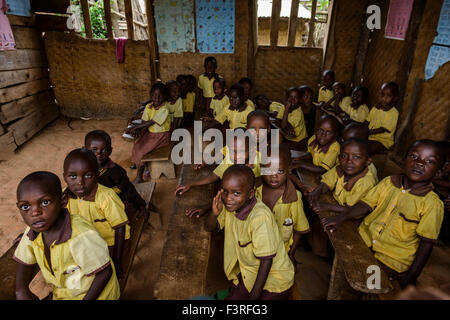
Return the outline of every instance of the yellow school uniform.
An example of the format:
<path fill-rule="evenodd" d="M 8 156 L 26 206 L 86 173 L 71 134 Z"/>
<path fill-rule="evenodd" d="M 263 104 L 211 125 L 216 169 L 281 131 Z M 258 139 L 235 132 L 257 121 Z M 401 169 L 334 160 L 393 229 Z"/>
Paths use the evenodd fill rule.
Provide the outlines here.
<path fill-rule="evenodd" d="M 195 103 L 195 93 L 193 92 L 188 92 L 185 99 L 182 99 L 183 111 L 184 112 L 193 112 L 194 107 Z"/>
<path fill-rule="evenodd" d="M 323 85 L 321 88 L 320 86 L 318 97 L 318 102 L 328 102 L 332 97 L 333 99 L 334 94 L 333 90 L 326 89 Z M 330 104 L 333 106 L 334 106 L 334 101 Z"/>
<path fill-rule="evenodd" d="M 372 174 L 375 179 L 376 183 L 380 182 L 378 180 L 377 170 L 374 164 L 372 162 L 368 167 L 369 170 Z"/>
<path fill-rule="evenodd" d="M 366 120 L 369 114 L 369 110 L 366 104 L 361 105 L 354 109 L 351 105 L 351 98 L 350 100 L 350 104 L 346 103 L 346 104 L 339 105 L 344 112 L 347 113 L 352 120 L 362 123 Z"/>
<path fill-rule="evenodd" d="M 235 163 L 231 160 L 230 153 L 228 146 L 224 146 L 221 151 L 224 156 L 224 158 L 221 163 L 217 166 L 213 172 L 221 179 L 222 179 L 224 172 Z M 260 161 L 261 163 L 261 155 L 259 151 L 256 151 L 255 157 L 253 161 L 253 164 L 249 164 L 249 166 L 252 170 L 256 178 L 257 177 L 261 176 Z M 251 154 L 248 155 L 251 156 Z"/>
<path fill-rule="evenodd" d="M 308 141 L 308 151 L 312 156 L 314 166 L 320 166 L 327 170 L 327 171 L 331 169 L 336 165 L 339 164 L 340 144 L 336 141 L 335 141 L 325 148 L 318 145 L 314 134 Z"/>
<path fill-rule="evenodd" d="M 394 136 L 397 124 L 399 113 L 395 107 L 393 107 L 387 111 L 373 107 L 370 112 L 366 120 L 369 122 L 369 130 L 375 129 L 383 127 L 391 132 L 386 132 L 369 136 L 369 140 L 373 140 L 378 141 L 384 145 L 388 150 L 394 143 Z"/>
<path fill-rule="evenodd" d="M 213 111 L 213 117 L 216 119 L 218 115 L 222 113 L 225 108 L 226 107 L 230 104 L 229 99 L 227 95 L 225 95 L 221 98 L 223 99 L 218 99 L 214 98 L 211 100 L 210 107 Z"/>
<path fill-rule="evenodd" d="M 307 134 L 306 129 L 304 117 L 301 107 L 299 107 L 289 112 L 288 116 L 288 120 L 289 124 L 293 127 L 294 131 L 295 138 L 291 139 L 286 138 L 286 139 L 291 141 L 298 142 L 306 138 L 307 138 Z M 283 111 L 277 114 L 277 118 L 279 119 L 283 119 L 283 117 L 285 109 L 281 110 Z"/>
<path fill-rule="evenodd" d="M 287 179 L 286 187 L 282 196 L 277 201 L 272 209 L 280 234 L 285 246 L 286 250 L 288 253 L 293 242 L 293 237 L 294 233 L 304 234 L 309 232 L 310 230 L 309 224 L 304 212 L 301 193 L 296 189 L 290 179 Z M 263 184 L 261 186 L 257 188 L 255 194 L 256 198 L 262 201 Z M 287 221 L 288 218 L 292 221 Z"/>
<path fill-rule="evenodd" d="M 167 105 L 169 109 L 171 123 L 172 122 L 174 121 L 174 118 L 182 118 L 183 116 L 183 103 L 181 98 L 179 97 L 173 104 L 169 102 L 167 102 Z"/>
<path fill-rule="evenodd" d="M 198 81 L 198 87 L 202 90 L 203 94 L 203 97 L 207 98 L 211 98 L 214 97 L 213 82 L 214 84 L 215 78 L 216 77 L 212 77 L 210 80 L 207 76 L 203 74 L 199 76 Z M 220 76 L 219 74 L 219 78 L 223 78 Z"/>
<path fill-rule="evenodd" d="M 321 182 L 327 185 L 330 190 L 333 191 L 333 196 L 341 206 L 353 206 L 362 198 L 375 186 L 377 182 L 371 171 L 367 168 L 362 172 L 356 176 L 351 178 L 347 181 L 344 181 L 344 173 L 340 165 L 338 165 L 322 175 Z"/>
<path fill-rule="evenodd" d="M 273 215 L 269 208 L 262 202 L 254 198 L 252 203 L 238 212 L 230 212 L 226 210 L 224 206 L 218 217 L 218 221 L 220 229 L 224 229 L 225 234 L 224 247 L 224 270 L 227 277 L 230 281 L 231 279 L 236 286 L 238 283 L 238 274 L 241 274 L 244 286 L 250 293 L 255 283 L 261 259 L 273 258 L 271 268 L 264 286 L 265 291 L 280 293 L 287 290 L 292 287 L 294 280 L 294 267 L 287 254 L 282 240 L 279 233 L 277 224 Z"/>
<path fill-rule="evenodd" d="M 121 294 L 113 263 L 110 257 L 107 245 L 91 223 L 79 215 L 71 215 L 64 209 L 64 223 L 57 240 L 49 248 L 50 252 L 51 268 L 44 253 L 44 241 L 41 233 L 37 233 L 27 227 L 14 254 L 13 259 L 22 264 L 29 266 L 38 264 L 45 281 L 53 287 L 53 300 L 79 300 L 83 299 L 93 283 L 96 274 L 111 265 L 113 269 L 111 277 L 97 299 L 102 300 L 117 300 Z"/>
<path fill-rule="evenodd" d="M 98 188 L 95 197 L 95 201 L 88 201 L 78 198 L 70 198 L 67 205 L 67 208 L 71 215 L 77 214 L 82 216 L 92 223 L 109 246 L 114 246 L 115 242 L 115 229 L 125 225 L 125 239 L 130 239 L 130 228 L 128 218 L 125 212 L 124 205 L 123 203 L 113 189 L 98 184 Z"/>
<path fill-rule="evenodd" d="M 216 118 L 215 119 L 222 124 L 226 121 L 229 121 L 229 125 L 230 129 L 235 129 L 240 127 L 245 128 L 247 124 L 247 118 L 248 114 L 254 110 L 250 106 L 246 105 L 246 108 L 242 111 L 236 110 L 232 110 L 230 109 L 230 105 L 229 105 L 224 108 L 222 113 L 218 114 Z"/>
<path fill-rule="evenodd" d="M 163 105 L 158 109 L 153 108 L 149 103 L 145 108 L 142 116 L 142 120 L 147 121 L 153 120 L 156 123 L 148 127 L 149 132 L 156 133 L 165 132 L 170 131 L 171 119 L 169 114 L 169 110 L 166 104 Z"/>
<path fill-rule="evenodd" d="M 246 100 L 246 104 L 252 108 L 254 110 L 255 110 L 255 106 L 252 100 L 248 99 Z"/>
<path fill-rule="evenodd" d="M 282 104 L 278 102 L 272 102 L 269 107 L 269 111 L 272 112 L 276 112 L 278 116 L 279 113 L 284 114 L 285 106 Z"/>
<path fill-rule="evenodd" d="M 436 240 L 439 234 L 444 214 L 443 203 L 433 191 L 431 185 L 405 190 L 402 183 L 403 175 L 395 175 L 384 179 L 361 200 L 372 212 L 363 220 L 358 229 L 361 236 L 367 246 L 372 248 L 377 259 L 387 266 L 399 272 L 407 271 L 413 263 L 421 238 Z"/>

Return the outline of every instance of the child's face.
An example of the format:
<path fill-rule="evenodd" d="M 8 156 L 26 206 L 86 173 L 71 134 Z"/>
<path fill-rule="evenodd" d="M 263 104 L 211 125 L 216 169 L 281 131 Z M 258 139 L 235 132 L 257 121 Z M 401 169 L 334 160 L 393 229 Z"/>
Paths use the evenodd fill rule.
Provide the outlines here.
<path fill-rule="evenodd" d="M 213 86 L 214 92 L 215 95 L 217 96 L 221 96 L 223 94 L 224 90 L 224 89 L 220 83 L 218 82 L 214 82 Z"/>
<path fill-rule="evenodd" d="M 333 84 L 334 80 L 332 76 L 328 73 L 326 74 L 324 74 L 323 77 L 322 82 L 323 86 L 328 87 L 326 88 L 331 88 Z"/>
<path fill-rule="evenodd" d="M 419 144 L 412 149 L 408 154 L 405 161 L 404 168 L 405 174 L 411 182 L 420 182 L 429 181 L 434 178 L 439 169 L 438 167 L 440 162 L 439 155 L 438 151 L 433 146 L 426 144 Z"/>
<path fill-rule="evenodd" d="M 164 98 L 162 93 L 159 89 L 155 89 L 151 94 L 150 98 L 151 98 L 152 101 L 154 106 L 158 107 L 159 106 L 164 102 Z"/>
<path fill-rule="evenodd" d="M 395 97 L 396 98 L 392 91 L 392 90 L 390 86 L 385 86 L 381 89 L 380 96 L 380 102 L 382 106 L 387 106 L 391 105 L 394 101 Z"/>
<path fill-rule="evenodd" d="M 256 109 L 259 109 L 269 111 L 270 104 L 269 100 L 262 98 L 260 98 L 255 101 L 256 107 Z"/>
<path fill-rule="evenodd" d="M 187 92 L 188 88 L 188 81 L 187 83 L 186 79 L 181 79 L 180 82 L 180 88 L 181 92 Z"/>
<path fill-rule="evenodd" d="M 98 163 L 100 167 L 103 167 L 109 159 L 110 156 L 112 151 L 112 147 L 106 143 L 103 139 L 97 138 L 92 138 L 87 141 L 87 146 L 86 144 L 85 148 L 91 151 L 95 154 Z"/>
<path fill-rule="evenodd" d="M 283 157 L 278 156 L 270 159 L 270 164 L 261 165 L 261 167 L 266 168 L 270 168 L 271 166 L 278 169 L 277 171 L 272 173 L 268 175 L 262 175 L 262 177 L 264 184 L 273 189 L 277 189 L 283 186 L 286 182 L 288 177 L 289 171 L 289 165 L 288 160 Z"/>
<path fill-rule="evenodd" d="M 345 91 L 342 85 L 333 85 L 332 89 L 333 89 L 335 95 L 339 96 L 340 97 L 346 96 L 345 95 Z"/>
<path fill-rule="evenodd" d="M 226 175 L 222 181 L 221 186 L 223 191 L 221 197 L 221 199 L 226 209 L 231 212 L 235 211 L 239 209 L 250 199 L 254 196 L 254 190 L 250 188 L 249 184 L 246 177 L 239 176 L 235 174 L 229 174 L 231 175 Z"/>
<path fill-rule="evenodd" d="M 335 128 L 330 120 L 325 120 L 324 122 L 323 120 L 319 127 L 316 131 L 316 137 L 320 146 L 326 145 L 336 140 L 337 132 L 336 128 Z"/>
<path fill-rule="evenodd" d="M 197 83 L 196 85 L 196 80 L 194 79 L 190 79 L 186 82 L 188 82 L 188 88 L 189 92 L 193 92 L 195 90 Z"/>
<path fill-rule="evenodd" d="M 244 95 L 245 99 L 248 99 L 250 94 L 251 89 L 251 85 L 247 82 L 243 83 L 242 85 L 244 89 Z"/>
<path fill-rule="evenodd" d="M 339 156 L 340 164 L 345 174 L 349 176 L 354 176 L 362 172 L 370 163 L 370 159 L 364 150 L 356 143 L 351 143 L 346 145 L 345 145 L 341 152 Z"/>
<path fill-rule="evenodd" d="M 352 101 L 352 105 L 357 106 L 359 106 L 363 104 L 364 102 L 364 96 L 361 90 L 354 90 L 352 93 L 352 98 L 351 96 Z"/>
<path fill-rule="evenodd" d="M 210 61 L 209 61 L 205 63 L 205 72 L 209 75 L 211 75 L 215 73 L 216 69 L 214 63 Z"/>
<path fill-rule="evenodd" d="M 174 100 L 178 99 L 179 95 L 179 86 L 174 84 L 172 85 L 170 85 L 168 89 L 170 98 L 173 100 Z"/>
<path fill-rule="evenodd" d="M 305 90 L 307 91 L 304 91 L 301 101 L 301 103 L 305 106 L 310 106 L 312 103 L 312 92 L 309 91 L 309 90 Z"/>
<path fill-rule="evenodd" d="M 44 232 L 51 228 L 60 214 L 61 206 L 61 198 L 58 198 L 55 194 L 51 192 L 51 188 L 35 183 L 29 183 L 22 186 L 20 192 L 18 193 L 17 206 L 24 221 L 34 232 Z"/>
<path fill-rule="evenodd" d="M 79 158 L 72 158 L 67 164 L 64 170 L 63 176 L 69 190 L 74 193 L 77 197 L 82 198 L 89 195 L 93 192 L 97 185 L 97 173 L 94 169 L 90 167 L 88 162 L 83 159 Z"/>
<path fill-rule="evenodd" d="M 292 90 L 288 92 L 287 97 L 287 101 L 291 103 L 292 106 L 298 106 L 300 99 L 299 94 L 296 90 Z"/>
<path fill-rule="evenodd" d="M 239 107 L 243 102 L 244 104 L 244 97 L 239 95 L 237 90 L 232 90 L 230 93 L 230 105 L 235 108 Z"/>
<path fill-rule="evenodd" d="M 248 119 L 247 125 L 247 129 L 254 129 L 250 131 L 250 132 L 252 136 L 252 139 L 258 143 L 261 140 L 270 133 L 270 126 L 268 126 L 267 120 L 262 117 L 258 116 L 253 116 Z M 265 129 L 266 130 L 261 130 L 261 129 Z"/>

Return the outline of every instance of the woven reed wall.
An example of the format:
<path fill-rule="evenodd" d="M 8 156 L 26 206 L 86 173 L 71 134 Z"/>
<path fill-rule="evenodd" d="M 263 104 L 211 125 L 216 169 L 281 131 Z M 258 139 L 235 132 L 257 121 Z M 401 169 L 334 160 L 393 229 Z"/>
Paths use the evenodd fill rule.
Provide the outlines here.
<path fill-rule="evenodd" d="M 80 117 L 106 119 L 129 117 L 135 109 L 138 102 L 148 99 L 148 93 L 150 86 L 150 65 L 148 41 L 127 41 L 125 52 L 125 62 L 121 64 L 117 62 L 115 52 L 116 48 L 115 41 L 86 39 L 72 34 L 57 32 L 47 32 L 44 37 L 47 57 L 50 70 L 50 78 L 56 99 L 61 107 L 62 114 L 71 117 Z"/>
<path fill-rule="evenodd" d="M 260 47 L 256 56 L 255 67 L 255 95 L 260 94 L 265 94 L 270 99 L 277 101 L 284 102 L 286 89 L 292 86 L 309 85 L 314 88 L 319 80 L 323 54 L 322 48 L 286 48 L 280 47 L 276 48 L 270 47 Z"/>

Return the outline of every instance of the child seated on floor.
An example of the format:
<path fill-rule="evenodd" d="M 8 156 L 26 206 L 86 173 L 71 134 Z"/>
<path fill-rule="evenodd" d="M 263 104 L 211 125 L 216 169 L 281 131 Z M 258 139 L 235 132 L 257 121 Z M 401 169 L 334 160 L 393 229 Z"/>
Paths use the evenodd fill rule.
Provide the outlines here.
<path fill-rule="evenodd" d="M 295 253 L 300 242 L 301 235 L 309 232 L 309 224 L 304 212 L 301 193 L 295 189 L 293 182 L 289 179 L 291 156 L 290 150 L 281 144 L 277 156 L 269 154 L 270 164 L 262 164 L 261 167 L 267 169 L 271 166 L 275 171 L 262 175 L 262 184 L 256 190 L 256 198 L 262 201 L 273 213 L 282 239 L 289 257 L 295 265 L 296 264 Z"/>
<path fill-rule="evenodd" d="M 343 110 L 349 110 L 352 100 L 350 96 L 346 96 L 346 87 L 344 83 L 340 82 L 335 82 L 332 87 L 334 94 L 334 99 L 332 100 L 334 103 L 334 108 L 331 104 L 330 101 L 324 104 L 322 107 L 323 110 L 326 110 L 332 113 L 338 117 L 341 118 L 343 114 Z"/>
<path fill-rule="evenodd" d="M 38 300 L 37 296 L 30 291 L 29 286 L 34 277 L 34 269 L 37 263 L 45 281 L 53 287 L 52 294 L 53 300 L 117 300 L 120 295 L 120 289 L 114 267 L 109 254 L 107 245 L 93 225 L 84 218 L 78 215 L 72 215 L 64 208 L 68 198 L 63 195 L 60 180 L 55 174 L 48 172 L 33 172 L 24 178 L 17 187 L 17 206 L 27 227 L 12 258 L 18 262 L 16 277 L 16 300 Z"/>
<path fill-rule="evenodd" d="M 204 131 L 213 125 L 213 120 L 217 119 L 217 118 L 230 103 L 229 97 L 225 94 L 225 90 L 226 82 L 222 77 L 218 79 L 214 80 L 213 86 L 215 95 L 212 99 L 209 107 L 207 111 L 208 116 L 200 118 L 205 124 Z"/>
<path fill-rule="evenodd" d="M 169 110 L 169 114 L 171 123 L 171 131 L 179 127 L 181 123 L 183 116 L 183 105 L 182 100 L 180 96 L 180 85 L 177 81 L 171 80 L 166 83 L 167 93 L 168 93 L 167 106 Z"/>
<path fill-rule="evenodd" d="M 282 103 L 270 101 L 265 95 L 259 95 L 255 97 L 255 106 L 256 110 L 262 110 L 266 111 L 269 115 L 271 117 L 276 118 L 278 114 L 284 110 L 284 106 Z"/>
<path fill-rule="evenodd" d="M 307 135 L 309 137 L 314 135 L 316 115 L 316 109 L 312 102 L 313 92 L 312 88 L 306 85 L 303 85 L 298 87 L 300 95 L 300 104 L 304 117 Z"/>
<path fill-rule="evenodd" d="M 244 90 L 244 99 L 247 105 L 255 109 L 255 106 L 252 100 L 251 99 L 251 93 L 253 86 L 252 82 L 250 78 L 241 78 L 238 83 L 243 86 Z"/>
<path fill-rule="evenodd" d="M 433 180 L 433 184 L 435 188 L 435 191 L 443 202 L 445 211 L 444 218 L 439 236 L 439 240 L 441 240 L 448 244 L 450 243 L 450 178 L 450 141 L 440 141 L 436 143 L 442 151 L 445 157 L 444 165 L 441 170 L 439 175 L 436 176 Z"/>
<path fill-rule="evenodd" d="M 308 140 L 308 150 L 309 154 L 305 157 L 302 158 L 293 165 L 293 169 L 300 168 L 313 172 L 322 174 L 331 169 L 339 162 L 340 145 L 337 141 L 337 137 L 339 129 L 339 124 L 335 117 L 330 115 L 323 115 L 320 119 L 315 135 Z"/>
<path fill-rule="evenodd" d="M 183 118 L 181 126 L 187 126 L 192 125 L 194 120 L 194 116 L 193 111 L 194 113 L 195 97 L 195 93 L 189 91 L 190 87 L 190 83 L 189 83 L 187 75 L 177 75 L 176 81 L 180 86 L 180 97 L 182 100 Z"/>
<path fill-rule="evenodd" d="M 208 56 L 204 61 L 205 72 L 198 77 L 198 83 L 197 85 L 200 90 L 200 97 L 201 109 L 205 111 L 208 109 L 212 98 L 214 97 L 213 82 L 217 79 L 221 77 L 216 71 L 218 66 L 216 58 L 212 56 Z"/>
<path fill-rule="evenodd" d="M 321 87 L 319 88 L 318 99 L 319 106 L 322 106 L 329 101 L 332 106 L 334 106 L 334 101 L 330 101 L 334 96 L 335 95 L 332 87 L 335 82 L 335 74 L 333 70 L 325 70 L 322 75 Z"/>
<path fill-rule="evenodd" d="M 139 194 L 134 186 L 130 181 L 124 168 L 111 160 L 110 156 L 112 152 L 111 139 L 108 133 L 102 130 L 95 130 L 90 132 L 85 136 L 84 147 L 93 152 L 97 159 L 99 168 L 98 181 L 101 185 L 105 186 L 114 190 L 124 204 L 126 213 L 129 218 L 133 217 L 137 214 L 141 215 L 142 213 L 148 220 L 148 212 L 146 209 L 146 204 Z"/>
<path fill-rule="evenodd" d="M 224 172 L 221 188 L 213 200 L 212 207 L 212 213 L 206 218 L 205 229 L 210 232 L 224 229 L 225 234 L 224 247 L 224 269 L 227 279 L 234 282 L 226 300 L 287 300 L 291 295 L 291 288 L 294 282 L 294 267 L 287 254 L 274 216 L 268 207 L 261 201 L 256 199 L 254 190 L 255 178 L 253 172 L 246 165 L 233 165 Z"/>
<path fill-rule="evenodd" d="M 162 82 L 157 82 L 151 87 L 150 94 L 153 103 L 147 105 L 142 116 L 142 123 L 131 127 L 127 129 L 127 133 L 136 134 L 144 131 L 144 133 L 138 138 L 133 147 L 132 156 L 132 163 L 138 166 L 137 174 L 134 183 L 139 183 L 143 182 L 143 174 L 145 169 L 145 165 L 141 161 L 144 155 L 158 148 L 168 145 L 170 141 L 170 137 L 171 119 L 169 113 L 169 109 L 166 104 L 167 94 L 166 86 Z"/>
<path fill-rule="evenodd" d="M 351 123 L 349 122 L 354 121 L 361 123 L 365 123 L 364 122 L 367 118 L 369 114 L 369 110 L 366 103 L 368 96 L 368 88 L 360 86 L 354 89 L 352 93 L 350 106 L 348 103 L 343 103 L 339 105 L 339 106 L 344 114 L 341 118 L 345 124 Z"/>
<path fill-rule="evenodd" d="M 360 235 L 367 246 L 371 248 L 375 256 L 391 280 L 398 280 L 401 287 L 405 287 L 409 284 L 414 284 L 426 263 L 439 234 L 444 214 L 444 210 L 442 202 L 433 190 L 432 181 L 444 163 L 444 156 L 436 143 L 430 140 L 419 140 L 414 143 L 407 152 L 403 168 L 405 173 L 387 177 L 371 190 L 354 206 L 335 217 L 322 219 L 323 228 L 330 228 L 332 233 L 345 221 L 365 216 L 358 229 Z"/>
<path fill-rule="evenodd" d="M 306 148 L 307 135 L 304 117 L 300 104 L 300 90 L 296 87 L 290 87 L 286 93 L 286 100 L 285 109 L 277 115 L 277 120 L 276 124 L 285 132 L 283 144 L 287 146 L 291 150 L 301 151 Z"/>
<path fill-rule="evenodd" d="M 362 198 L 377 184 L 377 180 L 368 167 L 371 162 L 369 145 L 367 141 L 354 138 L 342 142 L 339 158 L 339 164 L 321 176 L 321 183 L 317 186 L 315 190 L 307 195 L 308 200 L 314 212 L 328 211 L 341 212 L 356 204 Z M 318 201 L 321 194 L 328 192 L 332 191 L 334 199 L 339 203 L 337 205 Z"/>
<path fill-rule="evenodd" d="M 399 93 L 398 85 L 394 82 L 387 82 L 382 85 L 380 95 L 380 101 L 371 109 L 366 121 L 369 127 L 370 133 L 369 137 L 372 155 L 389 150 L 394 144 L 394 135 L 396 130 L 399 113 L 395 106 L 397 102 Z"/>
<path fill-rule="evenodd" d="M 64 169 L 63 176 L 67 186 L 65 193 L 68 197 L 67 208 L 71 215 L 76 214 L 80 215 L 92 223 L 106 242 L 108 246 L 111 258 L 113 259 L 118 277 L 121 277 L 122 272 L 121 267 L 121 259 L 123 255 L 125 240 L 130 239 L 130 229 L 128 217 L 125 212 L 125 208 L 123 203 L 113 189 L 104 186 L 98 183 L 98 175 L 99 173 L 97 159 L 91 151 L 83 148 L 72 150 L 66 157 L 64 161 Z"/>

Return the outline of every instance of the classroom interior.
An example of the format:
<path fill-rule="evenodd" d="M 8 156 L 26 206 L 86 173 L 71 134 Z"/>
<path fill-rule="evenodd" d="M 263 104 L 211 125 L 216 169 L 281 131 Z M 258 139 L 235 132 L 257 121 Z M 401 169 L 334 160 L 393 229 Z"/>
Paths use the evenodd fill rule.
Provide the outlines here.
<path fill-rule="evenodd" d="M 149 88 L 159 79 L 166 82 L 181 74 L 201 75 L 205 57 L 212 55 L 217 59 L 218 73 L 226 79 L 227 87 L 246 76 L 253 80 L 253 96 L 263 93 L 273 101 L 283 101 L 286 89 L 292 86 L 309 85 L 317 92 L 323 70 L 334 69 L 337 80 L 346 84 L 348 93 L 356 86 L 363 85 L 370 90 L 368 107 L 376 103 L 380 86 L 386 81 L 397 81 L 400 91 L 399 118 L 394 149 L 377 160 L 382 167 L 381 178 L 401 172 L 401 160 L 409 145 L 417 139 L 449 140 L 450 118 L 449 63 L 442 64 L 431 77 L 426 76 L 426 63 L 436 35 L 441 10 L 446 0 L 415 0 L 404 41 L 384 37 L 390 0 L 328 0 L 326 9 L 320 8 L 320 1 L 281 1 L 234 0 L 234 53 L 201 53 L 196 41 L 191 52 L 170 52 L 161 49 L 158 39 L 157 8 L 161 1 L 141 0 L 102 1 L 106 15 L 106 39 L 95 39 L 91 23 L 84 23 L 83 33 L 68 28 L 67 0 L 44 1 L 31 1 L 31 15 L 23 16 L 6 13 L 14 36 L 16 50 L 0 51 L 0 232 L 0 288 L 0 299 L 13 299 L 14 262 L 6 259 L 16 238 L 25 228 L 15 203 L 17 183 L 28 173 L 38 170 L 52 171 L 62 178 L 63 161 L 68 151 L 82 146 L 85 133 L 100 128 L 112 136 L 113 160 L 126 169 L 129 177 L 134 177 L 136 171 L 130 169 L 133 143 L 122 138 L 123 130 L 139 103 L 148 100 Z M 195 296 L 205 296 L 227 287 L 227 281 L 223 272 L 223 235 L 213 235 L 203 229 L 203 219 L 188 219 L 182 213 L 188 206 L 212 199 L 213 188 L 198 189 L 190 198 L 175 196 L 173 191 L 179 183 L 208 172 L 193 172 L 189 165 L 175 165 L 175 179 L 164 176 L 147 179 L 154 182 L 150 202 L 150 219 L 141 230 L 122 299 L 188 299 Z M 302 299 L 330 299 L 330 282 L 335 272 L 332 261 L 326 261 L 301 247 L 296 254 L 299 264 L 296 275 L 297 293 Z M 433 287 L 450 294 L 450 247 L 436 246 L 418 281 L 419 285 Z M 366 7 L 376 4 L 381 10 L 381 29 L 368 30 Z M 50 289 L 38 273 L 31 286 L 40 298 L 46 297 Z M 117 62 L 115 36 L 127 37 L 124 63 Z M 83 20 L 90 19 L 86 8 L 94 6 L 96 1 L 81 0 L 76 2 L 81 9 L 79 15 Z M 264 15 L 258 13 L 268 2 L 269 6 Z M 392 299 L 396 297 L 387 295 L 384 299 Z M 195 0 L 190 7 L 195 11 Z"/>

